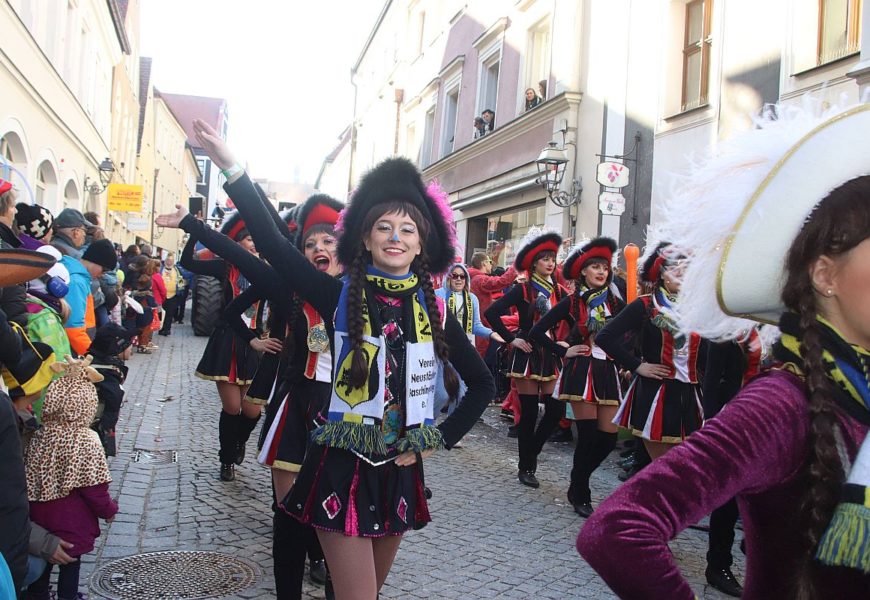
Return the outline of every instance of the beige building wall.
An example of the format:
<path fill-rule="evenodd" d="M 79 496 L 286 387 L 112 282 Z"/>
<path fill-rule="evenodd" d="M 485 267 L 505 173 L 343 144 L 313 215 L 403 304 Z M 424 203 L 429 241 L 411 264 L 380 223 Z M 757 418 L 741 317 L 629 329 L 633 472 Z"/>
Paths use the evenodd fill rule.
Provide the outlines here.
<path fill-rule="evenodd" d="M 11 0 L 0 3 L 0 38 L 3 50 L 0 54 L 0 88 L 3 92 L 0 102 L 0 153 L 19 173 L 12 174 L 11 180 L 23 190 L 23 195 L 57 213 L 67 206 L 105 214 L 105 192 L 92 196 L 85 193 L 85 182 L 99 181 L 98 165 L 109 155 L 112 136 L 111 116 L 113 67 L 122 61 L 122 46 L 105 1 L 81 0 L 75 3 L 36 2 L 28 0 Z"/>
<path fill-rule="evenodd" d="M 174 212 L 177 204 L 187 204 L 187 188 L 184 175 L 185 165 L 187 158 L 186 133 L 166 104 L 160 97 L 156 96 L 154 100 L 155 160 L 154 164 L 156 172 L 156 195 L 153 199 L 152 205 L 146 206 L 149 223 L 160 214 Z M 155 225 L 152 245 L 167 251 L 178 252 L 182 246 L 181 242 L 184 233 L 181 229 L 167 228 L 157 228 Z"/>
<path fill-rule="evenodd" d="M 136 160 L 136 169 L 135 182 L 143 187 L 143 200 L 141 213 L 127 213 L 127 218 L 133 217 L 141 223 L 144 221 L 144 228 L 132 230 L 138 241 L 151 241 L 151 231 L 149 218 L 151 213 L 152 199 L 155 193 L 154 183 L 156 162 L 154 88 L 149 85 L 146 89 L 146 97 L 143 106 L 141 138 L 139 142 L 139 149 Z"/>

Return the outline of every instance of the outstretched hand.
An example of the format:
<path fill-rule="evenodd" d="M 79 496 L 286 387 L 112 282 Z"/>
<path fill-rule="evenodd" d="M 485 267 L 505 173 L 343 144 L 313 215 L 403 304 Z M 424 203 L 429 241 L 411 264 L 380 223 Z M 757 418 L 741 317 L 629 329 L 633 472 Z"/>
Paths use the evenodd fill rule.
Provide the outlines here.
<path fill-rule="evenodd" d="M 181 220 L 188 214 L 188 210 L 182 205 L 176 204 L 176 213 L 171 213 L 158 215 L 155 221 L 158 226 L 173 228 L 179 228 Z"/>
<path fill-rule="evenodd" d="M 200 146 L 207 154 L 212 161 L 222 170 L 226 170 L 236 164 L 236 159 L 225 142 L 213 128 L 207 123 L 200 119 L 195 119 L 193 123 L 194 134 Z"/>

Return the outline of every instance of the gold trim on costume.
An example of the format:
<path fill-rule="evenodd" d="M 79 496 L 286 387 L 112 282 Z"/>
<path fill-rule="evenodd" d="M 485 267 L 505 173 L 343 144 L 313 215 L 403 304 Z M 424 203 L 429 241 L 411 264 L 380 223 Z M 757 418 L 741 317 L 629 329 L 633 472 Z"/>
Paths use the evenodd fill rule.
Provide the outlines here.
<path fill-rule="evenodd" d="M 230 381 L 228 376 L 215 376 L 207 375 L 203 374 L 198 371 L 195 371 L 195 376 L 199 378 L 207 381 L 232 383 L 237 385 L 242 386 L 250 385 L 254 380 L 241 380 L 237 379 L 234 381 Z"/>
<path fill-rule="evenodd" d="M 297 473 L 301 470 L 301 465 L 284 461 L 275 460 L 270 467 L 273 469 Z"/>

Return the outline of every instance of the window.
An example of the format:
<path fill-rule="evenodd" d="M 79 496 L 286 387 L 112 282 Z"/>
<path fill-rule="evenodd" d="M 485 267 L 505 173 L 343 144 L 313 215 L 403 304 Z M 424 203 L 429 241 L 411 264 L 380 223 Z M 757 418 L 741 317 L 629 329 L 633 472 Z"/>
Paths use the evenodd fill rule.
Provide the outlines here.
<path fill-rule="evenodd" d="M 550 23 L 549 15 L 529 30 L 526 61 L 526 82 L 521 91 L 521 113 L 526 107 L 525 89 L 532 88 L 543 102 L 547 96 L 547 87 L 550 71 L 550 50 L 551 46 Z"/>
<path fill-rule="evenodd" d="M 207 171 L 208 159 L 204 158 L 197 158 L 196 161 L 200 173 L 197 180 L 197 183 L 205 183 L 206 181 Z"/>
<path fill-rule="evenodd" d="M 37 173 L 35 195 L 36 204 L 47 208 L 52 211 L 56 209 L 55 204 L 56 197 L 57 178 L 52 164 L 46 160 L 41 163 L 37 169 Z"/>
<path fill-rule="evenodd" d="M 406 127 L 405 144 L 405 155 L 411 158 L 416 157 L 419 150 L 416 146 L 416 123 L 411 123 Z"/>
<path fill-rule="evenodd" d="M 458 104 L 460 86 L 458 81 L 445 92 L 444 110 L 442 115 L 443 123 L 440 158 L 445 156 L 453 151 L 455 135 Z"/>
<path fill-rule="evenodd" d="M 819 0 L 819 14 L 818 53 L 817 64 L 821 65 L 855 53 L 860 50 L 860 28 L 861 0 Z"/>
<path fill-rule="evenodd" d="M 496 107 L 501 54 L 501 47 L 498 45 L 488 52 L 481 60 L 480 67 L 478 107 L 478 115 L 487 109 L 495 111 Z"/>
<path fill-rule="evenodd" d="M 420 149 L 420 154 L 419 163 L 422 169 L 430 165 L 431 163 L 431 154 L 434 134 L 435 108 L 434 106 L 428 110 L 425 116 L 424 133 L 423 142 Z"/>
<path fill-rule="evenodd" d="M 686 4 L 685 15 L 685 30 L 683 54 L 683 66 L 681 111 L 691 110 L 707 103 L 710 60 L 712 0 L 692 0 Z"/>

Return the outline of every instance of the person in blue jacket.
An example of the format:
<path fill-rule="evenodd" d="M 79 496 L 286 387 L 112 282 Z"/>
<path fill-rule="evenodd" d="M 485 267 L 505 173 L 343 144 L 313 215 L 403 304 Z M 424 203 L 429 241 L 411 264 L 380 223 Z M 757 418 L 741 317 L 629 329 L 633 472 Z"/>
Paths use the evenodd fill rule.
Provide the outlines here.
<path fill-rule="evenodd" d="M 469 272 L 463 263 L 454 263 L 449 269 L 443 280 L 442 287 L 436 290 L 436 296 L 443 300 L 446 309 L 456 317 L 469 339 L 473 344 L 475 336 L 493 339 L 503 344 L 503 341 L 500 336 L 482 323 L 479 312 L 479 304 L 477 296 L 470 291 Z"/>

